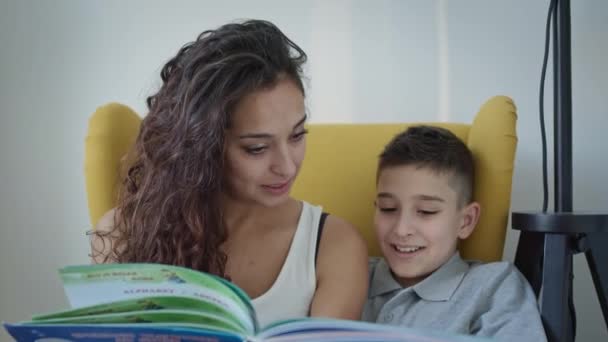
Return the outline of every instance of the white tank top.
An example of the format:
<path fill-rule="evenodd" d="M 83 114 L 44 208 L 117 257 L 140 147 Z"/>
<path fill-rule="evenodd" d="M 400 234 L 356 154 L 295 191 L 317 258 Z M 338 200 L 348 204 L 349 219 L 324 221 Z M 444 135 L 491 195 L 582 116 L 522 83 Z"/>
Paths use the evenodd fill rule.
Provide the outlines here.
<path fill-rule="evenodd" d="M 316 288 L 315 254 L 317 246 L 317 238 L 319 225 L 322 212 L 322 208 L 303 201 L 302 209 L 296 230 L 288 253 L 284 263 L 275 281 L 269 290 L 252 301 L 261 328 L 272 322 L 285 319 L 305 317 L 309 315 L 310 307 Z"/>

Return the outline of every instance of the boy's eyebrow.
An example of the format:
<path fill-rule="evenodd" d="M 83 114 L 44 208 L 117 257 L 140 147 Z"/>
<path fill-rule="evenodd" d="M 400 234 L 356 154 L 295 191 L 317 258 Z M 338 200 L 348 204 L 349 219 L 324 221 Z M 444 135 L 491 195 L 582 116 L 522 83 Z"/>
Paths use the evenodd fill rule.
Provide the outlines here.
<path fill-rule="evenodd" d="M 244 134 L 239 136 L 239 139 L 264 138 L 272 138 L 273 136 L 272 134 L 264 133 L 251 133 L 249 134 Z M 305 122 L 307 118 L 307 115 L 305 115 L 294 125 L 292 130 L 294 130 Z"/>
<path fill-rule="evenodd" d="M 386 192 L 381 192 L 377 194 L 377 197 L 380 198 L 394 198 L 394 195 L 390 193 Z"/>
<path fill-rule="evenodd" d="M 414 198 L 418 200 L 429 201 L 445 202 L 446 201 L 442 198 L 438 196 L 419 194 L 421 195 L 415 195 Z M 396 197 L 392 194 L 387 192 L 381 192 L 377 194 L 377 198 L 392 198 Z"/>
<path fill-rule="evenodd" d="M 427 201 L 433 201 L 444 202 L 446 201 L 442 198 L 438 196 L 437 196 L 421 194 L 420 195 L 416 195 L 415 198 L 420 200 Z"/>

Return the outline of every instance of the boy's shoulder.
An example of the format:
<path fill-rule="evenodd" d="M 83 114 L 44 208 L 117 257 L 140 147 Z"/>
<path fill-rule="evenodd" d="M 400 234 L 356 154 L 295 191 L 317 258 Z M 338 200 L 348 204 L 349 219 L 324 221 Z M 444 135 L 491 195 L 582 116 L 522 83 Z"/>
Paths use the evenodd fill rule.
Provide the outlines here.
<path fill-rule="evenodd" d="M 507 261 L 487 262 L 474 261 L 466 260 L 469 265 L 469 269 L 464 279 L 465 282 L 469 283 L 471 287 L 492 292 L 520 292 L 529 286 L 525 278 L 511 262 Z"/>
<path fill-rule="evenodd" d="M 453 285 L 450 292 L 462 292 L 470 294 L 471 292 L 491 294 L 492 293 L 505 291 L 509 292 L 513 291 L 518 292 L 524 287 L 528 286 L 524 277 L 511 262 L 505 261 L 489 262 L 461 259 L 458 253 L 449 260 L 415 288 L 421 292 L 427 287 L 436 288 L 433 284 L 440 283 L 447 286 L 449 282 Z M 400 287 L 391 275 L 390 268 L 383 257 L 370 257 L 369 262 L 369 268 L 370 294 L 377 294 L 395 290 Z"/>
<path fill-rule="evenodd" d="M 501 276 L 508 276 L 517 271 L 515 267 L 511 262 L 507 261 L 485 262 L 474 260 L 464 260 L 469 266 L 468 275 L 474 277 Z"/>
<path fill-rule="evenodd" d="M 519 272 L 512 262 L 507 261 L 484 262 L 473 260 L 465 260 L 469 265 L 469 274 L 476 276 L 484 276 L 491 275 L 509 277 L 507 276 L 519 275 Z"/>

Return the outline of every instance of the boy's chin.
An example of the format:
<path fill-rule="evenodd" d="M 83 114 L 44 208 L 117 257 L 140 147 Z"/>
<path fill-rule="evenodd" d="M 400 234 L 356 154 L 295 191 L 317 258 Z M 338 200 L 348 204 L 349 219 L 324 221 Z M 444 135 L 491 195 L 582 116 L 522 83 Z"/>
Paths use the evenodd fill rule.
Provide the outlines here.
<path fill-rule="evenodd" d="M 398 258 L 385 256 L 385 259 L 390 269 L 392 274 L 396 277 L 401 278 L 417 278 L 420 274 L 424 274 L 424 265 L 420 265 L 419 263 L 413 263 L 401 260 Z"/>
<path fill-rule="evenodd" d="M 401 270 L 398 268 L 393 268 L 391 265 L 391 272 L 395 280 L 403 287 L 407 287 L 415 285 L 423 280 L 428 277 L 431 272 L 426 272 L 422 271 L 414 272 L 410 269 L 411 270 Z"/>

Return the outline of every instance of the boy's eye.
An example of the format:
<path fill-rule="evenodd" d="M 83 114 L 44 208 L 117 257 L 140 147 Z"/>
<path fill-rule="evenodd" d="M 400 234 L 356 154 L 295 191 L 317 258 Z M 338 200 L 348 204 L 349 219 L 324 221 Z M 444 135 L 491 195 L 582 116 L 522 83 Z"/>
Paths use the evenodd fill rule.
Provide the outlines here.
<path fill-rule="evenodd" d="M 300 132 L 293 134 L 291 138 L 293 142 L 294 141 L 300 141 L 308 132 L 309 131 L 305 129 Z"/>
<path fill-rule="evenodd" d="M 394 207 L 379 207 L 378 209 L 382 212 L 388 213 L 393 212 L 394 212 L 398 209 Z"/>
<path fill-rule="evenodd" d="M 436 214 L 438 211 L 421 210 L 418 210 L 418 213 L 421 215 L 426 216 L 430 216 Z"/>
<path fill-rule="evenodd" d="M 267 146 L 263 145 L 256 145 L 252 146 L 249 146 L 244 148 L 245 152 L 252 155 L 257 155 L 263 153 L 267 148 Z"/>

